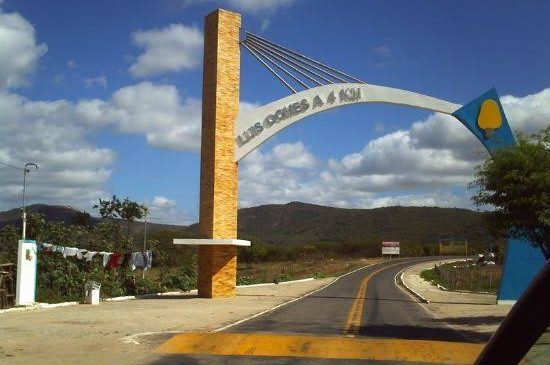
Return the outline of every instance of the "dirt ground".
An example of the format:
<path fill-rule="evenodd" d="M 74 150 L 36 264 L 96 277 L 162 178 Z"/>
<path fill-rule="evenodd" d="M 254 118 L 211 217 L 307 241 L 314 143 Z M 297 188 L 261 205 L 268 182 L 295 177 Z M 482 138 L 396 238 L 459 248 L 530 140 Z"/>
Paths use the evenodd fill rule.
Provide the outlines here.
<path fill-rule="evenodd" d="M 119 302 L 103 302 L 96 306 L 82 305 L 33 311 L 4 313 L 0 314 L 0 363 L 4 365 L 19 364 L 94 364 L 143 364 L 154 359 L 153 349 L 175 332 L 210 331 L 292 300 L 332 282 L 332 278 L 304 282 L 243 288 L 238 288 L 236 298 L 210 300 L 199 298 L 192 294 L 184 294 Z"/>

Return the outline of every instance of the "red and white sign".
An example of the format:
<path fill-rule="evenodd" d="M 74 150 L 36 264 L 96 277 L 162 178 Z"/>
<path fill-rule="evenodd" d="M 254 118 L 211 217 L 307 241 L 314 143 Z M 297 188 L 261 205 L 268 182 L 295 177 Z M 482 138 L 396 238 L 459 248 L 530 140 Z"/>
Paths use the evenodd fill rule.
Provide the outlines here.
<path fill-rule="evenodd" d="M 399 242 L 391 241 L 385 241 L 387 242 L 382 242 L 382 255 L 399 255 L 400 253 L 400 244 Z"/>

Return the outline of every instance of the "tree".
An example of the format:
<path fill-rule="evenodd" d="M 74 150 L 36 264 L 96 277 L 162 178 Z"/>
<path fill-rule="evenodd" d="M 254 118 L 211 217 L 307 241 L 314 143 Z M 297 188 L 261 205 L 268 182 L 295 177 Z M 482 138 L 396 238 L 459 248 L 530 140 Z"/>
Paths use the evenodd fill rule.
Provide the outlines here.
<path fill-rule="evenodd" d="M 98 203 L 93 206 L 94 209 L 98 209 L 102 219 L 113 219 L 120 218 L 121 203 L 119 199 L 114 194 L 112 198 L 113 199 L 109 200 L 108 199 L 104 200 L 100 198 Z"/>
<path fill-rule="evenodd" d="M 148 214 L 148 209 L 146 206 L 130 200 L 127 196 L 122 202 L 114 194 L 111 200 L 106 200 L 100 199 L 98 204 L 94 205 L 94 209 L 99 209 L 100 216 L 104 219 L 121 219 L 125 221 L 127 225 L 127 236 L 130 237 L 130 226 L 132 222 L 138 219 L 143 219 Z"/>
<path fill-rule="evenodd" d="M 85 212 L 77 211 L 71 220 L 71 225 L 82 226 L 89 226 L 91 222 L 91 217 L 89 213 Z"/>
<path fill-rule="evenodd" d="M 13 225 L 8 225 L 0 228 L 0 263 L 17 263 L 18 240 L 20 239 L 20 233 L 18 229 Z"/>
<path fill-rule="evenodd" d="M 530 137 L 523 135 L 518 135 L 516 146 L 499 149 L 477 169 L 474 180 L 469 187 L 476 190 L 473 200 L 476 205 L 484 207 L 489 206 L 495 209 L 488 214 L 488 223 L 493 232 L 519 239 L 527 239 L 535 246 L 541 249 L 546 258 L 550 260 L 550 127 Z"/>

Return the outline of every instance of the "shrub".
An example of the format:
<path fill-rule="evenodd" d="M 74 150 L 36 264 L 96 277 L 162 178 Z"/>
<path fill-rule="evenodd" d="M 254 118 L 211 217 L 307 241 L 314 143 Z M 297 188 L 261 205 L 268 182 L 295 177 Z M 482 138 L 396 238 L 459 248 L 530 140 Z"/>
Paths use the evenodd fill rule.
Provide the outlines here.
<path fill-rule="evenodd" d="M 237 279 L 237 285 L 251 285 L 261 283 L 261 280 L 257 278 L 250 276 L 245 276 L 238 276 Z"/>
<path fill-rule="evenodd" d="M 276 276 L 275 277 L 273 281 L 276 284 L 281 283 L 279 282 L 284 282 L 292 280 L 292 278 L 289 274 L 283 273 L 281 273 Z"/>

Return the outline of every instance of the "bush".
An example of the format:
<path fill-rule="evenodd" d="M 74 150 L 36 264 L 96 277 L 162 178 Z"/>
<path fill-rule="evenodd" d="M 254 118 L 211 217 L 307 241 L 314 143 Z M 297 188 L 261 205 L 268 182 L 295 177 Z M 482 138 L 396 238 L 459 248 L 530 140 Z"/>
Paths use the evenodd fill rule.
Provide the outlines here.
<path fill-rule="evenodd" d="M 196 276 L 191 276 L 186 273 L 184 269 L 176 275 L 171 275 L 166 278 L 162 285 L 167 288 L 180 289 L 185 291 L 189 291 L 196 288 L 196 283 L 197 279 Z"/>
<path fill-rule="evenodd" d="M 261 283 L 261 280 L 257 278 L 250 276 L 238 276 L 237 279 L 237 285 L 251 285 Z"/>
<path fill-rule="evenodd" d="M 291 281 L 292 279 L 292 277 L 288 274 L 284 273 L 280 273 L 274 278 L 273 282 L 276 284 L 277 284 L 281 282 Z"/>
<path fill-rule="evenodd" d="M 102 265 L 101 258 L 96 257 L 90 262 L 72 257 L 64 258 L 61 254 L 41 252 L 37 257 L 37 276 L 36 301 L 47 302 L 82 301 L 84 294 L 84 286 L 87 281 L 94 281 L 101 284 L 101 294 L 102 298 L 129 295 L 137 295 L 161 292 L 169 288 L 189 290 L 195 287 L 196 279 L 195 265 L 196 254 L 189 254 L 180 272 L 176 275 L 169 275 L 168 256 L 157 244 L 155 240 L 149 240 L 153 250 L 154 266 L 159 268 L 160 280 L 143 279 L 140 271 L 132 271 L 126 267 L 113 270 L 105 270 Z M 140 250 L 134 244 L 133 240 L 122 233 L 118 222 L 106 218 L 94 226 L 76 225 L 68 226 L 60 222 L 46 222 L 41 214 L 30 213 L 28 219 L 28 236 L 42 243 L 47 242 L 63 246 L 99 251 L 123 252 Z M 0 229 L 0 259 L 4 262 L 16 262 L 19 233 L 15 226 L 7 226 Z"/>
<path fill-rule="evenodd" d="M 321 279 L 326 277 L 326 274 L 321 272 L 317 272 L 313 273 L 313 278 L 316 279 Z"/>
<path fill-rule="evenodd" d="M 425 270 L 421 272 L 420 277 L 429 282 L 435 285 L 439 283 L 441 279 L 440 280 L 439 271 L 437 265 L 432 269 Z"/>
<path fill-rule="evenodd" d="M 20 233 L 15 226 L 10 225 L 0 228 L 0 263 L 10 263 L 17 264 L 17 259 L 18 241 L 20 238 Z"/>

